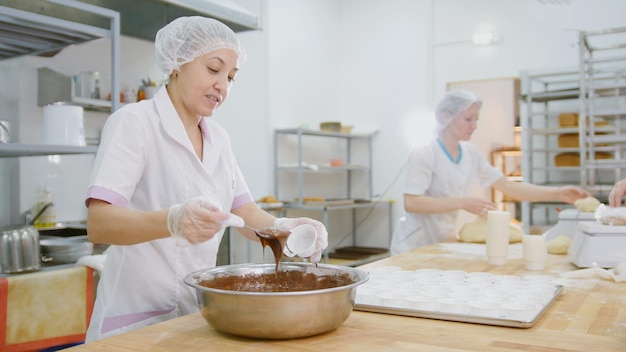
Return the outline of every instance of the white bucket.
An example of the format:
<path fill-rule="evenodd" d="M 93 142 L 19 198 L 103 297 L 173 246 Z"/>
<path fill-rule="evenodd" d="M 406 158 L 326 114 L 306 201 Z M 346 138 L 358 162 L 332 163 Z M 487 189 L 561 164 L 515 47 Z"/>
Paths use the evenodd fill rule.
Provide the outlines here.
<path fill-rule="evenodd" d="M 43 121 L 43 140 L 44 144 L 81 146 L 86 146 L 84 132 L 83 108 L 79 106 L 58 104 L 53 104 L 44 106 Z"/>

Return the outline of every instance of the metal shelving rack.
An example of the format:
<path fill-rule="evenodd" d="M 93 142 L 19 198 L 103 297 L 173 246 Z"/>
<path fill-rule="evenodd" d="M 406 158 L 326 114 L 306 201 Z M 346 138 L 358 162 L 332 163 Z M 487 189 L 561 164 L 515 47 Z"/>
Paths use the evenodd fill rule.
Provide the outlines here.
<path fill-rule="evenodd" d="M 616 28 L 598 31 L 585 31 L 579 33 L 580 98 L 580 111 L 579 130 L 581 151 L 581 164 L 580 173 L 581 185 L 595 194 L 608 194 L 616 181 L 621 179 L 625 176 L 626 162 L 623 158 L 626 141 L 626 125 L 622 120 L 626 115 L 626 28 Z M 606 150 L 612 154 L 613 158 L 601 159 L 596 158 L 596 152 Z M 602 119 L 608 122 L 609 128 L 600 129 L 592 122 Z M 610 174 L 605 176 L 602 172 Z"/>
<path fill-rule="evenodd" d="M 373 192 L 372 169 L 372 140 L 376 133 L 368 133 L 364 134 L 332 132 L 302 128 L 291 128 L 289 129 L 276 129 L 274 135 L 274 188 L 276 197 L 285 202 L 285 208 L 321 212 L 321 221 L 327 228 L 329 224 L 329 215 L 330 211 L 347 210 L 352 210 L 352 243 L 356 245 L 357 241 L 357 221 L 356 210 L 365 209 L 377 206 L 388 206 L 388 220 L 389 241 L 391 240 L 392 228 L 392 202 L 387 200 L 375 199 Z M 330 200 L 326 202 L 307 203 L 303 200 L 308 196 L 305 192 L 306 187 L 305 174 L 312 173 L 319 175 L 324 174 L 345 174 L 346 180 L 345 194 L 337 200 Z M 344 164 L 340 166 L 316 165 L 312 166 L 305 163 L 305 152 L 304 139 L 308 137 L 343 140 L 345 144 Z M 281 195 L 281 173 L 296 173 L 296 195 L 297 201 L 285 201 Z M 284 164 L 281 158 L 281 138 L 294 138 L 296 148 L 295 163 Z M 359 141 L 366 143 L 367 162 L 363 165 L 353 164 L 355 149 L 353 144 Z M 357 195 L 352 179 L 359 176 L 367 177 L 366 194 Z M 369 261 L 377 260 L 390 254 L 385 254 L 371 257 L 366 260 L 353 261 L 350 265 L 359 265 Z M 328 249 L 324 256 L 327 262 L 329 256 Z M 354 200 L 354 202 L 343 203 L 342 199 L 349 200 Z"/>
<path fill-rule="evenodd" d="M 303 206 L 304 186 L 303 177 L 305 172 L 309 171 L 328 172 L 345 172 L 347 176 L 347 186 L 345 198 L 353 198 L 352 190 L 351 177 L 352 172 L 357 171 L 366 172 L 369 184 L 367 197 L 372 197 L 372 191 L 372 141 L 374 134 L 358 134 L 331 132 L 301 128 L 294 128 L 292 129 L 279 129 L 275 131 L 274 146 L 275 171 L 274 188 L 276 192 L 276 196 L 279 197 L 279 180 L 277 176 L 280 171 L 292 171 L 297 173 L 297 188 L 298 206 Z M 312 169 L 305 164 L 303 154 L 303 140 L 307 136 L 344 139 L 347 143 L 345 159 L 345 164 L 341 166 L 337 166 L 315 165 Z M 297 148 L 297 160 L 295 164 L 283 165 L 279 164 L 279 139 L 281 135 L 290 135 L 295 136 Z M 368 154 L 368 161 L 367 165 L 355 165 L 351 164 L 352 156 L 352 142 L 357 140 L 363 140 L 367 142 Z"/>
<path fill-rule="evenodd" d="M 491 152 L 491 161 L 493 166 L 502 171 L 506 178 L 513 182 L 522 182 L 523 180 L 520 170 L 521 170 L 521 158 L 522 154 L 520 148 L 501 148 Z M 515 215 L 515 220 L 520 218 L 518 203 L 519 205 L 519 202 L 506 196 L 500 191 L 494 189 L 492 192 L 492 200 L 497 206 L 503 210 L 508 211 Z"/>
<path fill-rule="evenodd" d="M 559 115 L 563 113 L 577 113 L 579 106 L 579 72 L 575 68 L 571 70 L 536 72 L 526 71 L 521 72 L 521 83 L 522 99 L 525 104 L 521 104 L 522 152 L 522 177 L 525 182 L 539 185 L 556 186 L 567 184 L 578 184 L 579 167 L 555 166 L 554 157 L 561 153 L 577 153 L 579 148 L 559 148 L 558 139 L 561 134 L 578 133 L 578 127 L 561 127 L 559 123 Z M 534 226 L 547 226 L 551 218 L 557 215 L 555 208 L 564 205 L 559 203 L 549 202 L 521 202 L 521 219 L 524 227 L 527 232 Z"/>
<path fill-rule="evenodd" d="M 623 158 L 626 144 L 626 125 L 622 120 L 626 115 L 626 27 L 607 30 L 579 32 L 579 67 L 560 71 L 525 71 L 521 72 L 522 100 L 526 103 L 521 106 L 522 146 L 522 172 L 524 181 L 535 184 L 554 186 L 577 184 L 591 192 L 593 196 L 604 202 L 615 182 L 625 176 L 626 162 Z M 554 202 L 522 202 L 522 221 L 527 232 L 530 227 L 550 225 L 558 220 L 557 207 L 570 206 Z M 556 166 L 555 157 L 563 152 L 578 156 L 579 165 Z M 559 124 L 559 115 L 566 113 L 578 114 L 576 125 L 564 127 Z M 577 135 L 578 143 L 570 147 L 559 147 L 558 137 L 565 134 Z"/>
<path fill-rule="evenodd" d="M 101 38 L 111 38 L 111 82 L 112 92 L 111 111 L 117 110 L 120 106 L 119 96 L 120 44 L 120 16 L 118 12 L 105 8 L 73 0 L 41 0 L 30 4 L 39 8 L 45 9 L 47 13 L 64 13 L 68 11 L 77 11 L 108 20 L 109 28 L 103 28 L 12 7 L 10 2 L 2 3 L 9 6 L 0 6 L 0 60 L 29 55 L 45 55 L 49 53 L 54 53 L 70 45 L 89 41 Z M 75 147 L 44 145 L 30 145 L 15 143 L 9 144 L 0 144 L 0 157 L 12 157 L 59 154 L 90 154 L 96 152 L 94 147 Z"/>

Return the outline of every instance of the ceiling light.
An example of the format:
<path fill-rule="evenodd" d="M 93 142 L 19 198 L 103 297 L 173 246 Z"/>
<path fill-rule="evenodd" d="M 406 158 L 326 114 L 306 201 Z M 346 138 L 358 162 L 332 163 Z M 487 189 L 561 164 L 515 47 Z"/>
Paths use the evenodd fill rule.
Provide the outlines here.
<path fill-rule="evenodd" d="M 478 32 L 473 34 L 472 42 L 476 45 L 490 45 L 496 43 L 498 40 L 496 33 L 492 32 Z"/>

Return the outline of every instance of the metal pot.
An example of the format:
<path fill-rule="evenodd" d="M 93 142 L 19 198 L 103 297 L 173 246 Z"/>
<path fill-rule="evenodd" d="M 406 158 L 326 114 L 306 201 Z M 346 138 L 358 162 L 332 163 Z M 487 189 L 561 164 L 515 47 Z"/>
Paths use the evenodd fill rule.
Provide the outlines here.
<path fill-rule="evenodd" d="M 269 292 L 254 292 L 218 289 L 206 287 L 199 283 L 214 278 L 258 274 L 275 273 L 275 264 L 246 264 L 222 266 L 194 272 L 184 277 L 184 282 L 195 289 L 198 296 L 201 312 L 206 321 L 217 331 L 248 337 L 268 339 L 289 339 L 310 336 L 333 330 L 342 324 L 352 312 L 357 286 L 368 280 L 368 275 L 365 271 L 349 267 L 324 264 L 315 265 L 304 263 L 281 263 L 281 271 L 286 270 L 300 271 L 304 273 L 313 273 L 320 278 L 325 276 L 348 275 L 354 282 L 341 286 L 303 291 Z"/>
<path fill-rule="evenodd" d="M 32 226 L 21 226 L 15 226 L 0 228 L 0 272 L 4 274 L 15 273 L 39 270 L 41 265 L 40 249 L 39 244 L 39 232 Z"/>

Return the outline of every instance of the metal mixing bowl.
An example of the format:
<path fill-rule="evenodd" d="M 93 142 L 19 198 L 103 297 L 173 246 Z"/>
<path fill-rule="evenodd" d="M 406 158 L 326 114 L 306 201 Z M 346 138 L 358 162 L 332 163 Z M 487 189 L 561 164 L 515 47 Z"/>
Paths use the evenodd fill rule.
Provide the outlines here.
<path fill-rule="evenodd" d="M 306 263 L 281 263 L 280 270 L 296 270 L 315 274 L 319 276 L 348 274 L 354 282 L 348 285 L 318 290 L 283 292 L 249 292 L 224 290 L 200 286 L 198 282 L 222 276 L 271 273 L 275 272 L 275 264 L 246 264 L 222 266 L 193 272 L 183 279 L 186 284 L 195 288 L 203 317 L 217 331 L 246 337 L 268 339 L 289 339 L 315 335 L 335 329 L 347 319 L 353 309 L 356 287 L 368 280 L 368 275 L 365 271 L 349 267 L 323 264 L 316 266 Z"/>
<path fill-rule="evenodd" d="M 76 263 L 82 256 L 92 255 L 93 251 L 93 244 L 88 239 L 87 235 L 80 236 L 64 237 L 46 236 L 44 235 L 40 237 L 39 242 L 43 259 L 47 264 L 61 264 Z"/>

